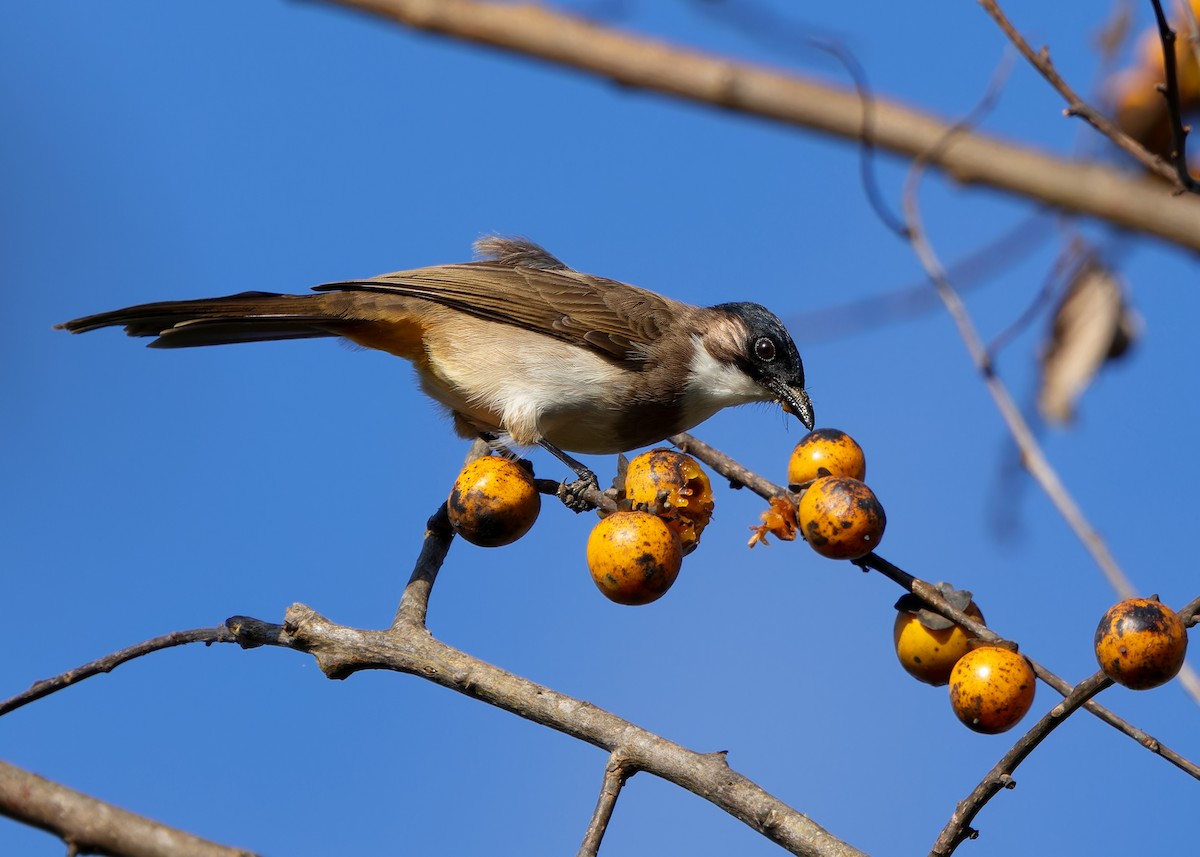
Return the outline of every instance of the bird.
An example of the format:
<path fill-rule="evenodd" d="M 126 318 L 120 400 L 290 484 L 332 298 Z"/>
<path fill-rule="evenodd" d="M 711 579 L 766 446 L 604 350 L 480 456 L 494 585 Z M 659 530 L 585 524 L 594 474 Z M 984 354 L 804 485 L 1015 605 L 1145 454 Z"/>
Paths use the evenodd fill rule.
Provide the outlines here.
<path fill-rule="evenodd" d="M 573 270 L 542 247 L 524 238 L 489 236 L 475 242 L 476 261 L 433 266 L 319 285 L 306 295 L 251 291 L 221 297 L 148 303 L 77 318 L 54 326 L 75 334 L 120 325 L 132 337 L 154 337 L 149 348 L 180 348 L 260 341 L 337 337 L 411 361 L 421 390 L 450 413 L 456 433 L 508 447 L 541 446 L 564 462 L 587 484 L 595 486 L 595 474 L 569 454 L 605 454 L 631 451 L 695 427 L 725 407 L 754 402 L 777 402 L 811 431 L 815 422 L 798 349 L 780 319 L 760 304 L 739 301 L 699 308 L 635 286 Z"/>

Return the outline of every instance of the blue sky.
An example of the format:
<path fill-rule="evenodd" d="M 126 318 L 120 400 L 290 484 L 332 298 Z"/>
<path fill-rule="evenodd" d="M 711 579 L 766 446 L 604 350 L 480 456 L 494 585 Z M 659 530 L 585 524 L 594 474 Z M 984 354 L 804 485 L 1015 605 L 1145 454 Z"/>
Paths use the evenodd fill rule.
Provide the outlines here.
<path fill-rule="evenodd" d="M 837 141 L 639 93 L 545 65 L 415 34 L 328 4 L 276 2 L 44 2 L 0 9 L 0 188 L 0 269 L 9 306 L 1 345 L 5 490 L 0 498 L 8 655 L 0 669 L 0 696 L 121 647 L 175 629 L 214 625 L 237 613 L 275 621 L 297 601 L 349 626 L 382 627 L 390 620 L 429 515 L 446 496 L 465 450 L 396 359 L 320 341 L 158 352 L 110 331 L 72 339 L 50 325 L 83 314 L 145 301 L 255 290 L 300 291 L 320 282 L 470 258 L 470 242 L 487 233 L 529 235 L 573 266 L 702 304 L 759 300 L 787 320 L 803 353 L 819 424 L 848 430 L 868 452 L 868 478 L 889 513 L 881 554 L 915 574 L 973 590 L 992 626 L 1072 681 L 1092 673 L 1091 633 L 1115 596 L 1040 492 L 999 477 L 1007 453 L 1001 424 L 944 313 L 830 339 L 807 314 L 918 283 L 916 257 L 869 212 L 853 149 Z M 851 843 L 876 855 L 924 853 L 953 809 L 1017 736 L 977 737 L 957 725 L 942 691 L 909 680 L 890 651 L 895 586 L 790 544 L 744 549 L 762 503 L 718 484 L 717 517 L 671 593 L 648 608 L 618 608 L 595 592 L 582 558 L 592 520 L 547 503 L 533 532 L 508 549 L 455 544 L 434 592 L 429 625 L 437 637 L 512 671 L 592 702 L 699 751 L 728 750 L 731 765 Z M 414 678 L 373 672 L 330 683 L 304 655 L 219 646 L 161 652 L 18 711 L 0 720 L 0 756 L 72 787 L 215 840 L 270 853 L 562 854 L 578 847 L 603 774 L 604 753 Z M 1044 437 L 1054 465 L 1140 589 L 1178 607 L 1197 594 L 1187 546 L 1194 532 L 1196 260 L 1180 251 L 1084 227 L 1119 259 L 1146 327 L 1143 341 L 1085 396 L 1076 426 Z M 977 819 L 984 836 L 962 854 L 1144 853 L 1149 828 L 1156 853 L 1191 843 L 1197 784 L 1089 716 L 1064 725 Z M 954 117 L 975 105 L 1003 52 L 1002 36 L 975 3 L 925 8 L 873 2 L 802 6 L 803 23 L 845 39 L 881 93 Z M 774 847 L 700 799 L 646 775 L 635 776 L 615 811 L 605 854 L 768 854 Z M 686 2 L 625 3 L 622 27 L 839 79 L 829 58 L 802 49 L 775 54 Z M 929 178 L 923 196 L 930 239 L 950 261 L 1026 217 L 1027 204 Z M 1081 89 L 1095 82 L 1096 4 L 1019 2 L 1005 8 Z M 1019 64 L 985 129 L 1064 154 L 1084 135 L 1043 81 Z M 723 412 L 696 433 L 779 482 L 800 427 L 770 406 Z M 1101 700 L 1192 759 L 1200 757 L 1197 708 L 1175 684 L 1147 694 L 1112 689 Z M 968 297 L 985 335 L 1002 330 L 1033 298 L 1058 246 L 1054 238 Z M 1002 353 L 999 367 L 1019 399 L 1029 399 L 1044 320 Z M 0 853 L 61 855 L 58 840 L 0 819 Z M 885 157 L 880 180 L 896 205 L 905 165 Z M 539 475 L 562 477 L 558 462 L 535 452 Z M 1055 702 L 1043 685 L 1026 726 Z M 606 481 L 614 461 L 589 460 Z"/>

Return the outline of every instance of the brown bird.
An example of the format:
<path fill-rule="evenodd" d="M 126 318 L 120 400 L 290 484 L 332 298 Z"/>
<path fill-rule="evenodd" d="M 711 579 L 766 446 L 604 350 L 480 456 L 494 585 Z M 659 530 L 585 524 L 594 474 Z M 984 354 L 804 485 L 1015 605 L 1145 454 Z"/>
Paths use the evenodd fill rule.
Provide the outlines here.
<path fill-rule="evenodd" d="M 757 303 L 729 303 L 703 309 L 634 286 L 574 271 L 537 245 L 523 239 L 485 238 L 474 245 L 481 261 L 434 266 L 318 286 L 307 295 L 248 292 L 217 298 L 150 303 L 79 318 L 56 326 L 74 333 L 121 325 L 130 336 L 156 336 L 150 347 L 170 348 L 318 337 L 339 337 L 407 359 L 415 366 L 422 390 L 448 410 L 461 437 L 506 438 L 522 446 L 540 444 L 594 483 L 594 475 L 566 453 L 614 453 L 648 445 L 697 425 L 724 407 L 758 401 L 777 401 L 811 430 L 813 414 L 796 345 L 778 318 Z"/>

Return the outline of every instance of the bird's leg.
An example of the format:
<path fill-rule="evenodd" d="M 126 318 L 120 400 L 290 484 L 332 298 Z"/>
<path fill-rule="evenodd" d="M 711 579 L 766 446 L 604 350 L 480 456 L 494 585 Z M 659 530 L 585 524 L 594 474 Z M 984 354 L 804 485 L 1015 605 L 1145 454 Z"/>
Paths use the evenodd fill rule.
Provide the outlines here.
<path fill-rule="evenodd" d="M 512 461 L 520 461 L 520 456 L 512 447 L 501 440 L 498 435 L 490 432 L 481 431 L 477 434 L 490 448 L 495 453 L 500 456 Z"/>
<path fill-rule="evenodd" d="M 599 490 L 599 484 L 596 476 L 591 470 L 568 454 L 546 440 L 541 440 L 539 444 L 570 468 L 578 478 L 573 482 L 561 484 L 557 495 L 568 508 L 578 513 L 596 508 L 596 503 L 586 497 L 592 489 Z M 479 435 L 497 454 L 514 461 L 520 460 L 520 456 L 494 433 L 480 430 Z"/>
<path fill-rule="evenodd" d="M 544 439 L 538 442 L 545 449 L 569 467 L 579 477 L 571 483 L 562 483 L 557 494 L 567 507 L 578 513 L 595 508 L 597 503 L 587 498 L 588 493 L 599 490 L 598 478 L 590 469 L 556 446 Z"/>

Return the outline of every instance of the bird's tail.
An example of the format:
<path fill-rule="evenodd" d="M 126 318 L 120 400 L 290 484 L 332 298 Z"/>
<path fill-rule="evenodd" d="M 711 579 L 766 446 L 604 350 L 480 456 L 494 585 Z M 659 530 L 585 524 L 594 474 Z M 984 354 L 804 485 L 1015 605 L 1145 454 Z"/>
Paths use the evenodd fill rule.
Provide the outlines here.
<path fill-rule="evenodd" d="M 177 348 L 260 341 L 311 338 L 343 335 L 348 324 L 353 324 L 346 318 L 347 302 L 343 293 L 293 295 L 262 292 L 246 292 L 217 298 L 149 303 L 83 317 L 54 326 L 75 334 L 112 326 L 123 326 L 129 336 L 157 337 L 149 346 L 159 348 Z"/>

